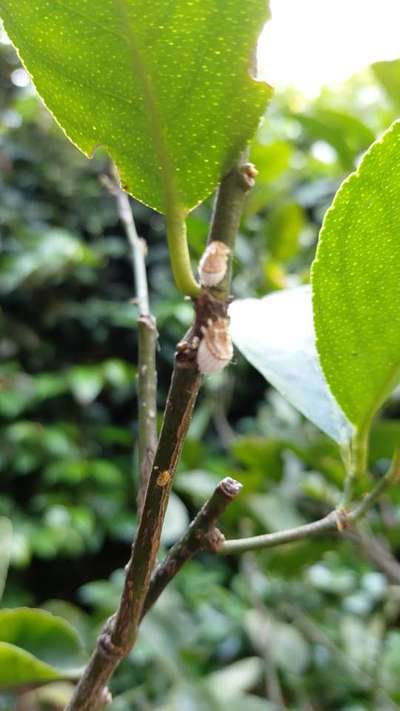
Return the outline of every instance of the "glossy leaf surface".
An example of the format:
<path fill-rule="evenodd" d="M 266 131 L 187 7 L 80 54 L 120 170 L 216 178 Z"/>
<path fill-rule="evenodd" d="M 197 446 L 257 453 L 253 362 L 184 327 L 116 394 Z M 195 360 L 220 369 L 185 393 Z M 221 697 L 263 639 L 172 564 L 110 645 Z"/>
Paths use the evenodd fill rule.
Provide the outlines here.
<path fill-rule="evenodd" d="M 44 101 L 70 139 L 89 157 L 100 145 L 104 147 L 118 166 L 124 187 L 139 200 L 165 213 L 167 201 L 188 210 L 204 199 L 213 189 L 256 128 L 271 92 L 268 86 L 251 78 L 249 69 L 250 59 L 266 15 L 266 0 L 177 0 L 173 3 L 167 0 L 151 3 L 147 0 L 42 0 L 0 0 L 0 12 L 7 30 Z"/>
<path fill-rule="evenodd" d="M 396 122 L 367 152 L 356 172 L 343 183 L 324 221 L 313 271 L 313 300 L 317 345 L 322 367 L 332 392 L 350 421 L 361 430 L 367 427 L 371 419 L 398 381 L 400 373 L 400 179 L 398 170 L 400 155 L 400 122 Z"/>

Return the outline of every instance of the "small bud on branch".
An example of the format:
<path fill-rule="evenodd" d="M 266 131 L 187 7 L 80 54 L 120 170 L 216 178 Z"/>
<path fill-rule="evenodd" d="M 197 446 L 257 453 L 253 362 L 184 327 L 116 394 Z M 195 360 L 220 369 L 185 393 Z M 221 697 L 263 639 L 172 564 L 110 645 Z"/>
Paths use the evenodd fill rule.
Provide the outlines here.
<path fill-rule="evenodd" d="M 228 266 L 228 261 L 231 251 L 227 245 L 220 241 L 216 240 L 209 243 L 199 263 L 199 272 L 201 285 L 205 287 L 214 287 L 220 283 L 224 278 L 226 274 Z"/>
<path fill-rule="evenodd" d="M 197 354 L 197 362 L 200 372 L 205 375 L 213 374 L 221 371 L 231 361 L 233 354 L 233 348 L 230 333 L 229 318 L 219 318 L 213 321 L 209 319 L 206 326 L 202 326 L 202 331 L 203 337 L 200 343 Z"/>

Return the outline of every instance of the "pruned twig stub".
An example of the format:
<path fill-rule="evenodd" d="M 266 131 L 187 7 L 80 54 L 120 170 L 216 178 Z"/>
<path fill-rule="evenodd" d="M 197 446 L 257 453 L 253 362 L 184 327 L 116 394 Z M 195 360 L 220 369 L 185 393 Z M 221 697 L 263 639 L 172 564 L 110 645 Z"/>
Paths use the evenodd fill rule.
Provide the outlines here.
<path fill-rule="evenodd" d="M 214 544 L 220 544 L 222 534 L 215 528 L 217 521 L 225 510 L 241 491 L 242 485 L 234 479 L 227 477 L 220 482 L 210 498 L 199 511 L 184 534 L 169 551 L 165 559 L 157 568 L 153 574 L 150 586 L 142 612 L 142 618 L 154 604 L 162 592 L 171 580 L 179 571 L 188 560 L 202 550 L 214 550 Z"/>

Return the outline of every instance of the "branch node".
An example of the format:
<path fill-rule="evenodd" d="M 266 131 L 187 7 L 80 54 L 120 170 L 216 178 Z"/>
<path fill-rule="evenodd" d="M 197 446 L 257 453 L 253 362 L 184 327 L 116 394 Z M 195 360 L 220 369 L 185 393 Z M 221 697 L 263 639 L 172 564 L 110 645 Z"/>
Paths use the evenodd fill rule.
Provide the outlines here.
<path fill-rule="evenodd" d="M 204 287 L 214 287 L 224 279 L 228 268 L 228 260 L 231 254 L 231 250 L 229 246 L 218 240 L 212 240 L 207 246 L 203 254 L 199 263 L 199 272 L 201 285 Z"/>
<path fill-rule="evenodd" d="M 200 342 L 197 354 L 197 364 L 201 374 L 208 375 L 219 372 L 224 369 L 231 360 L 233 356 L 233 349 L 228 318 L 219 318 L 215 320 L 208 319 L 207 326 L 201 326 L 203 337 Z"/>
<path fill-rule="evenodd" d="M 340 533 L 347 529 L 351 528 L 351 520 L 349 516 L 349 512 L 342 508 L 335 509 L 336 523 L 337 529 Z"/>
<path fill-rule="evenodd" d="M 123 652 L 122 648 L 118 645 L 115 644 L 112 640 L 111 633 L 108 629 L 104 629 L 100 636 L 98 640 L 98 646 L 99 650 L 103 657 L 107 659 L 119 659 L 123 656 L 122 652 Z"/>
<path fill-rule="evenodd" d="M 225 537 L 222 533 L 218 528 L 214 528 L 205 534 L 204 539 L 204 549 L 215 553 L 219 551 L 222 545 L 225 541 Z"/>
<path fill-rule="evenodd" d="M 243 182 L 243 188 L 247 191 L 251 190 L 254 187 L 256 178 L 258 174 L 258 171 L 253 163 L 248 162 L 243 165 L 241 171 L 241 175 Z"/>

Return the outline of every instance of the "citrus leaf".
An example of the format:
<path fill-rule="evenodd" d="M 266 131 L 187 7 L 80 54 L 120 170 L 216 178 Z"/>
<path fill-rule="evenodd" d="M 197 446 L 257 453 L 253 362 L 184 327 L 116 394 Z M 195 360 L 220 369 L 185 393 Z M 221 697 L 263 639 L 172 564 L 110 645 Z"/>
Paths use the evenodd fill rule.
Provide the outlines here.
<path fill-rule="evenodd" d="M 343 446 L 351 440 L 351 428 L 330 392 L 320 367 L 316 350 L 312 311 L 311 292 L 309 287 L 300 287 L 270 294 L 262 299 L 247 299 L 234 301 L 230 308 L 231 326 L 233 342 L 252 365 L 263 374 L 266 379 L 306 417 L 327 434 Z"/>
<path fill-rule="evenodd" d="M 344 168 L 350 170 L 354 168 L 354 161 L 357 154 L 361 151 L 365 150 L 374 139 L 374 135 L 365 123 L 355 116 L 346 112 L 316 106 L 309 114 L 297 114 L 296 118 L 302 126 L 309 137 L 317 141 L 322 140 L 334 148 Z"/>
<path fill-rule="evenodd" d="M 40 609 L 17 608 L 0 611 L 0 688 L 14 687 L 23 684 L 44 682 L 64 678 L 75 678 L 79 673 L 85 660 L 80 640 L 74 629 L 63 619 Z"/>
<path fill-rule="evenodd" d="M 26 651 L 11 644 L 0 642 L 0 689 L 6 689 L 12 687 L 16 687 L 32 683 L 44 683 L 62 678 L 61 674 L 49 665 L 42 662 Z"/>
<path fill-rule="evenodd" d="M 396 107 L 400 107 L 400 59 L 376 62 L 370 66 L 376 78 L 380 83 L 388 96 L 395 105 Z"/>
<path fill-rule="evenodd" d="M 318 351 L 323 370 L 332 392 L 344 412 L 360 433 L 367 431 L 371 419 L 398 381 L 400 373 L 400 179 L 398 168 L 400 153 L 400 122 L 395 122 L 379 141 L 373 144 L 364 157 L 357 171 L 344 182 L 324 220 L 312 275 L 314 316 Z"/>
<path fill-rule="evenodd" d="M 16 47 L 42 98 L 71 141 L 89 157 L 100 145 L 104 147 L 118 166 L 123 184 L 137 199 L 164 213 L 169 200 L 187 211 L 199 203 L 211 192 L 255 130 L 271 92 L 268 86 L 250 77 L 249 60 L 266 15 L 265 0 L 166 0 L 151 3 L 147 0 L 37 0 L 0 0 L 0 11 L 6 30 Z"/>

